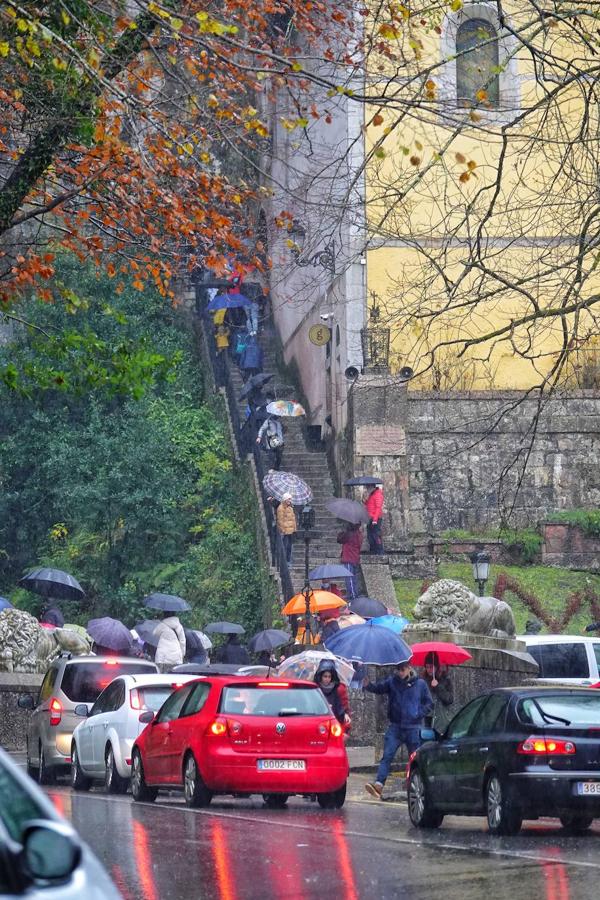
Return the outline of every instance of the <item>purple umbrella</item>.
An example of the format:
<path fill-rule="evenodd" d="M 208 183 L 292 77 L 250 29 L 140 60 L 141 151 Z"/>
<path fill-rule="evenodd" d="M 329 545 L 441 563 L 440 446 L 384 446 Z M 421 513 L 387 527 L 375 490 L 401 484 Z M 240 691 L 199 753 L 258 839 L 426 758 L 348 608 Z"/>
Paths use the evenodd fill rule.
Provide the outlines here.
<path fill-rule="evenodd" d="M 87 625 L 87 629 L 88 633 L 95 643 L 108 649 L 116 651 L 127 650 L 131 647 L 133 640 L 131 633 L 122 622 L 110 617 L 103 617 L 90 620 Z"/>

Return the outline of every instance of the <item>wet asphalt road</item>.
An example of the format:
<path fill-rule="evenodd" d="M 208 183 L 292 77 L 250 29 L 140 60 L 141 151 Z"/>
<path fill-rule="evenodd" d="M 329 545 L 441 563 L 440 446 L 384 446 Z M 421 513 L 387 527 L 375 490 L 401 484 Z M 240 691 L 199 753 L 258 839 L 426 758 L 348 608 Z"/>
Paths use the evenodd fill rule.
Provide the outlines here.
<path fill-rule="evenodd" d="M 126 900 L 274 900 L 281 898 L 332 900 L 355 900 L 359 898 L 405 898 L 411 900 L 590 900 L 598 895 L 600 876 L 600 819 L 585 837 L 566 837 L 555 820 L 528 822 L 520 835 L 513 838 L 491 838 L 482 819 L 448 817 L 439 831 L 418 833 L 410 825 L 404 803 L 379 803 L 361 798 L 362 779 L 352 775 L 351 797 L 342 811 L 327 812 L 300 798 L 292 798 L 284 811 L 266 810 L 259 800 L 216 798 L 207 810 L 188 810 L 179 795 L 161 795 L 154 804 L 135 804 L 129 796 L 109 797 L 99 790 L 80 795 L 63 786 L 48 791 L 59 810 L 71 820 L 108 869 Z"/>

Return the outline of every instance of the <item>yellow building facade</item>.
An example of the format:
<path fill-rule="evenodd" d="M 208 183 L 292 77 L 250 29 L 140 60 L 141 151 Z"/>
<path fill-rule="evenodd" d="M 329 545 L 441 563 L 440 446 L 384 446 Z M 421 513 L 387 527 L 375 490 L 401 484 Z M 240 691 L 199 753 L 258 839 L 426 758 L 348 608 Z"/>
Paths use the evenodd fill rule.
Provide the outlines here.
<path fill-rule="evenodd" d="M 367 288 L 370 305 L 378 307 L 380 323 L 391 327 L 393 368 L 410 365 L 416 372 L 413 388 L 448 390 L 528 388 L 554 382 L 581 387 L 582 366 L 594 361 L 594 338 L 598 330 L 594 316 L 598 255 L 595 235 L 600 186 L 598 101 L 594 57 L 597 24 L 559 15 L 542 19 L 532 4 L 456 3 L 433 10 L 389 6 L 372 21 L 372 31 L 382 39 L 367 57 L 367 92 L 373 100 L 366 113 Z"/>

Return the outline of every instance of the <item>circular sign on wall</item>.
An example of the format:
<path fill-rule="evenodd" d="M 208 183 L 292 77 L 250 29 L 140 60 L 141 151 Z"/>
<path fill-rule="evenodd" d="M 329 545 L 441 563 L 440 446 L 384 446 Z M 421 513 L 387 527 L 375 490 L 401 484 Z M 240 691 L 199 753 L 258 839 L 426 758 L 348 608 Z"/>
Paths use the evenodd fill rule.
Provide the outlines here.
<path fill-rule="evenodd" d="M 331 331 L 329 327 L 321 324 L 322 325 L 313 325 L 309 330 L 309 339 L 315 346 L 323 346 L 331 340 Z"/>

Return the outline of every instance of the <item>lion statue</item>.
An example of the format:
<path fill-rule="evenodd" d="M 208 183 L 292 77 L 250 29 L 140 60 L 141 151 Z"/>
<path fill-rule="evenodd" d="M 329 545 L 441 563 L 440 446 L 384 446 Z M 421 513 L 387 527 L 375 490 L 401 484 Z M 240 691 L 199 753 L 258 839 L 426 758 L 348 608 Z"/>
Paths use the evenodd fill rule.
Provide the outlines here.
<path fill-rule="evenodd" d="M 6 608 L 0 612 L 0 671 L 36 673 L 44 673 L 52 659 L 62 651 L 67 651 L 75 655 L 84 655 L 90 652 L 92 646 L 81 633 L 65 628 L 46 629 L 41 626 L 36 618 L 25 611 L 13 608 Z"/>
<path fill-rule="evenodd" d="M 458 632 L 465 632 L 499 638 L 514 638 L 516 631 L 516 626 L 512 610 L 506 602 L 492 597 L 478 597 L 462 583 L 448 579 L 441 579 L 430 586 L 419 598 L 414 608 L 415 622 L 405 629 Z"/>

